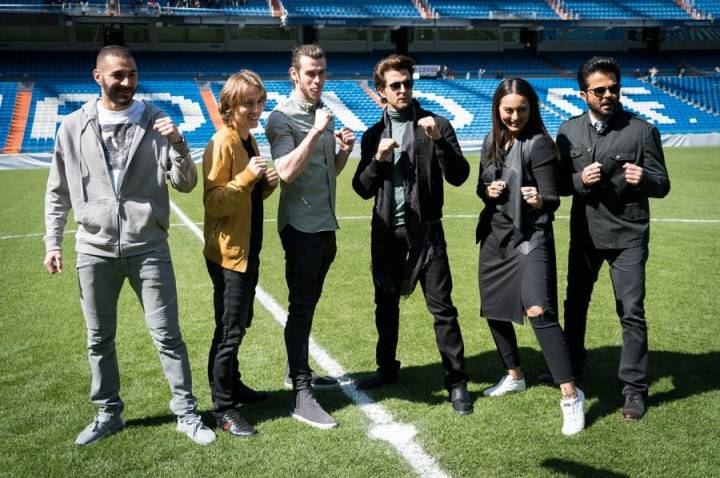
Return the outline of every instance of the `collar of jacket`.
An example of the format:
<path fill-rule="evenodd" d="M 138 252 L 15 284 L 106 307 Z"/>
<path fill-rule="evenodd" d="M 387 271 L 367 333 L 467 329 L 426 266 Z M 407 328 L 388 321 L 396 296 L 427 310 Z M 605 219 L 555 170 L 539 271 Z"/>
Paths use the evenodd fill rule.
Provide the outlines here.
<path fill-rule="evenodd" d="M 96 122 L 98 114 L 97 103 L 100 99 L 100 97 L 95 97 L 86 102 L 81 108 L 84 115 L 83 125 L 82 129 L 85 130 L 90 123 Z M 151 104 L 143 100 L 140 100 L 144 103 L 145 107 L 144 111 L 139 123 L 144 127 L 151 118 L 153 119 L 158 115 L 159 111 Z"/>

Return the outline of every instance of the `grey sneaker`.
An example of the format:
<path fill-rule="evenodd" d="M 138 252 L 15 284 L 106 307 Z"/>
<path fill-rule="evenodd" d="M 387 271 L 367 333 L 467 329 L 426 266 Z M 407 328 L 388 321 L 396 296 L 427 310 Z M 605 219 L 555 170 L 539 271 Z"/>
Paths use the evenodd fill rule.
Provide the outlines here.
<path fill-rule="evenodd" d="M 92 423 L 82 430 L 75 440 L 75 444 L 83 446 L 93 444 L 105 437 L 118 432 L 124 428 L 124 424 L 123 420 L 119 414 L 115 415 L 100 411 L 95 417 Z"/>
<path fill-rule="evenodd" d="M 196 413 L 193 413 L 185 416 L 178 417 L 176 431 L 184 433 L 195 442 L 201 445 L 207 445 L 215 441 L 216 437 L 215 433 L 203 423 L 200 416 Z"/>
<path fill-rule="evenodd" d="M 311 426 L 321 429 L 329 429 L 337 426 L 337 423 L 332 416 L 325 411 L 318 403 L 315 399 L 310 390 L 300 390 L 294 393 L 292 417 Z"/>
<path fill-rule="evenodd" d="M 311 382 L 311 387 L 314 389 L 322 389 L 333 388 L 339 386 L 338 380 L 333 377 L 327 376 L 322 376 L 318 374 L 314 371 L 311 371 L 312 375 Z M 287 368 L 284 379 L 284 387 L 289 390 L 293 389 L 292 379 L 289 376 L 289 371 Z"/>

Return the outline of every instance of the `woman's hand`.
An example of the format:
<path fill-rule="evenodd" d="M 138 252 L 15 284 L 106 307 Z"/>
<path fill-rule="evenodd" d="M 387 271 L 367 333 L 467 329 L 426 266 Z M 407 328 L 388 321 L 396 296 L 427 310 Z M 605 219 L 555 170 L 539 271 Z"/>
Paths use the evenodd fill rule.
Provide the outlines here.
<path fill-rule="evenodd" d="M 536 187 L 530 186 L 525 187 L 521 187 L 521 191 L 524 201 L 529 205 L 536 209 L 541 209 L 543 204 L 542 198 L 538 191 Z"/>
<path fill-rule="evenodd" d="M 506 187 L 506 182 L 501 180 L 497 180 L 491 182 L 487 187 L 487 196 L 490 198 L 495 199 L 499 198 L 504 191 Z"/>

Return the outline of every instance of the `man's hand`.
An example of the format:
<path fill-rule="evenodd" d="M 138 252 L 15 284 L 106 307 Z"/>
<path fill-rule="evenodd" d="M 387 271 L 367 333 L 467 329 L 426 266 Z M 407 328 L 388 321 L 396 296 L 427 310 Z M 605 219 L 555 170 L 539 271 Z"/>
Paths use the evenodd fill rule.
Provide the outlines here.
<path fill-rule="evenodd" d="M 162 135 L 167 138 L 170 143 L 173 144 L 181 143 L 183 140 L 183 138 L 179 131 L 177 127 L 169 116 L 165 116 L 156 120 L 154 124 L 153 128 L 157 131 Z"/>
<path fill-rule="evenodd" d="M 253 173 L 254 173 L 257 178 L 261 178 L 265 173 L 267 169 L 267 161 L 261 157 L 257 156 L 253 156 L 250 160 L 247 167 Z"/>
<path fill-rule="evenodd" d="M 50 274 L 61 273 L 62 271 L 62 251 L 58 250 L 47 251 L 43 264 L 46 268 Z"/>
<path fill-rule="evenodd" d="M 503 193 L 506 187 L 506 182 L 501 180 L 497 180 L 491 182 L 487 187 L 487 195 L 489 198 L 496 199 Z"/>
<path fill-rule="evenodd" d="M 391 155 L 395 148 L 399 147 L 398 143 L 394 139 L 390 138 L 383 138 L 380 142 L 376 153 L 375 158 L 380 161 L 388 161 Z"/>
<path fill-rule="evenodd" d="M 440 139 L 441 135 L 434 118 L 432 116 L 428 116 L 423 118 L 418 121 L 418 125 L 422 128 L 427 136 L 434 140 Z"/>
<path fill-rule="evenodd" d="M 341 150 L 348 154 L 352 152 L 356 139 L 353 131 L 350 128 L 344 127 L 339 131 L 335 132 L 336 141 L 339 145 Z"/>
<path fill-rule="evenodd" d="M 626 163 L 622 166 L 625 171 L 625 179 L 627 183 L 637 186 L 642 179 L 643 175 L 643 168 L 632 163 Z"/>
<path fill-rule="evenodd" d="M 316 110 L 315 117 L 314 126 L 320 133 L 324 132 L 333 118 L 334 117 L 333 113 L 325 109 L 321 108 Z"/>
<path fill-rule="evenodd" d="M 591 186 L 599 182 L 601 178 L 601 164 L 597 161 L 584 168 L 581 174 L 581 180 L 584 186 Z"/>
<path fill-rule="evenodd" d="M 536 187 L 528 186 L 526 187 L 521 187 L 521 191 L 524 201 L 529 205 L 536 209 L 542 208 L 543 203 L 542 198 L 539 193 Z"/>
<path fill-rule="evenodd" d="M 270 167 L 266 169 L 265 174 L 265 179 L 269 186 L 274 187 L 278 186 L 279 178 L 277 171 L 272 167 Z"/>

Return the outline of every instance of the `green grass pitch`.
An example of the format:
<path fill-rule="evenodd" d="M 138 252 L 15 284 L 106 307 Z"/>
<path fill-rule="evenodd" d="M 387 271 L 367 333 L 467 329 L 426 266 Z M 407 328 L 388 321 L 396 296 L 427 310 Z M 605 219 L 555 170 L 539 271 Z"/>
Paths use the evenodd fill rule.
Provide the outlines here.
<path fill-rule="evenodd" d="M 584 385 L 588 426 L 582 434 L 568 439 L 560 434 L 559 392 L 534 380 L 545 364 L 530 327 L 517 328 L 521 355 L 530 386 L 527 392 L 497 399 L 482 398 L 482 392 L 503 374 L 487 325 L 480 317 L 474 230 L 481 203 L 475 195 L 478 155 L 470 155 L 471 177 L 461 188 L 446 187 L 445 227 L 454 282 L 454 301 L 459 309 L 475 413 L 465 417 L 455 415 L 445 400 L 431 320 L 419 290 L 401 304 L 401 325 L 398 355 L 403 367 L 399 383 L 369 394 L 398 420 L 417 427 L 416 440 L 450 477 L 496 476 L 720 476 L 720 329 L 716 299 L 720 288 L 720 202 L 716 188 L 720 180 L 720 148 L 693 148 L 666 150 L 672 186 L 669 197 L 651 203 L 652 222 L 646 305 L 650 342 L 650 407 L 647 416 L 638 424 L 626 424 L 620 419 L 621 385 L 616 377 L 621 338 L 607 267 L 603 267 L 591 304 L 587 343 L 590 350 Z M 74 262 L 74 235 L 65 236 L 65 273 L 51 278 L 42 268 L 44 187 L 48 170 L 0 171 L 0 327 L 0 476 L 151 476 L 396 477 L 413 476 L 413 470 L 389 444 L 368 437 L 368 418 L 339 390 L 316 393 L 341 424 L 337 429 L 321 432 L 290 418 L 290 393 L 282 388 L 285 354 L 281 327 L 260 305 L 239 353 L 245 383 L 271 392 L 270 401 L 240 409 L 246 418 L 258 428 L 259 436 L 245 440 L 223 435 L 210 447 L 200 447 L 175 431 L 174 418 L 168 408 L 170 396 L 137 301 L 129 287 L 124 288 L 119 305 L 118 348 L 127 426 L 124 431 L 89 448 L 75 447 L 74 436 L 90 421 L 95 411 L 88 401 L 90 380 Z M 356 197 L 349 184 L 357 162 L 351 160 L 338 182 L 338 255 L 329 273 L 313 327 L 313 338 L 356 379 L 374 370 L 375 327 L 369 258 L 369 218 L 372 203 Z M 188 346 L 199 407 L 207 423 L 211 420 L 205 361 L 213 328 L 211 288 L 198 240 L 173 213 L 170 243 L 178 282 L 182 330 Z M 282 252 L 273 221 L 266 222 L 260 285 L 286 308 L 287 301 Z M 555 222 L 560 298 L 564 296 L 570 198 L 566 198 Z M 188 195 L 172 192 L 172 199 L 195 222 L 203 221 L 201 186 Z M 266 219 L 276 217 L 277 193 L 266 202 Z"/>

